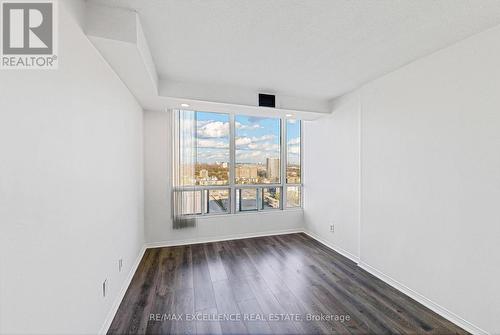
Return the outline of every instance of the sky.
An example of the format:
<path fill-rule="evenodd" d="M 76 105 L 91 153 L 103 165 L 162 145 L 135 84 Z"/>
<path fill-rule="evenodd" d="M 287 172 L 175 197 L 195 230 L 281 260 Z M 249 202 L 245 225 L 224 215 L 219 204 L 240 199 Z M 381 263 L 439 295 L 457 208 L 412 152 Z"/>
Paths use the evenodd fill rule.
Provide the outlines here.
<path fill-rule="evenodd" d="M 201 112 L 196 112 L 196 119 L 197 127 L 196 136 L 197 148 L 198 162 L 203 163 L 229 162 L 229 115 L 225 114 Z"/>
<path fill-rule="evenodd" d="M 265 118 L 237 115 L 235 117 L 235 125 L 236 163 L 266 163 L 266 158 L 280 158 L 280 119 L 274 118 Z M 198 112 L 194 114 L 190 113 L 194 119 L 188 127 L 192 129 L 196 134 L 197 152 L 197 161 L 201 163 L 229 162 L 229 115 L 220 113 Z M 289 157 L 289 162 L 296 163 L 299 161 L 300 135 L 300 122 L 296 122 L 292 120 L 287 120 L 288 130 L 287 138 Z M 191 127 L 192 122 L 196 122 L 196 129 Z"/>
<path fill-rule="evenodd" d="M 280 119 L 270 118 L 262 118 L 237 115 L 235 118 L 235 125 L 236 131 L 235 138 L 236 154 L 235 158 L 237 163 L 257 163 L 266 164 L 266 158 L 280 158 Z"/>

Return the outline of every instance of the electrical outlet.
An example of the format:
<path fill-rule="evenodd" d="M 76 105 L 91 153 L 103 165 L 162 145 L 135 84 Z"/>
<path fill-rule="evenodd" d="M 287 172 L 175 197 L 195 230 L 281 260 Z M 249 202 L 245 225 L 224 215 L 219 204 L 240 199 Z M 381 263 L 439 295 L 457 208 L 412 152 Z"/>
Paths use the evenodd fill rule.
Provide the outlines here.
<path fill-rule="evenodd" d="M 118 262 L 118 268 L 119 272 L 121 272 L 123 264 L 123 259 L 119 259 Z"/>
<path fill-rule="evenodd" d="M 332 225 L 331 223 L 330 228 L 330 232 L 334 232 L 334 228 L 335 228 L 333 223 Z"/>
<path fill-rule="evenodd" d="M 105 279 L 102 284 L 102 293 L 103 297 L 106 297 L 107 289 L 107 279 Z"/>

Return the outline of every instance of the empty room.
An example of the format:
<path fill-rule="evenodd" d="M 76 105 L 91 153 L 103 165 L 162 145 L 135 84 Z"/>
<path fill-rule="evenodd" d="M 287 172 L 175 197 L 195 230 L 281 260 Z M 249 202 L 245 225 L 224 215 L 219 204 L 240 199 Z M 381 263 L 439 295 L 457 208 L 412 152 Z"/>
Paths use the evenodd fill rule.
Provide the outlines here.
<path fill-rule="evenodd" d="M 0 0 L 0 335 L 185 334 L 500 334 L 500 0 Z"/>

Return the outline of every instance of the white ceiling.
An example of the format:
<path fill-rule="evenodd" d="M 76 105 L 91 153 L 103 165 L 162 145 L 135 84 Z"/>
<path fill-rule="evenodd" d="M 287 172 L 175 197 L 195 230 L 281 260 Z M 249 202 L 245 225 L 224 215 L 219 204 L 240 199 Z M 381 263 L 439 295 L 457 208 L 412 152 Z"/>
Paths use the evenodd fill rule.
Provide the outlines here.
<path fill-rule="evenodd" d="M 211 85 L 226 85 L 318 99 L 330 99 L 341 95 L 369 81 L 418 58 L 500 23 L 500 0 L 494 0 L 123 0 L 93 0 L 89 2 L 136 10 L 139 14 L 160 78 L 171 81 Z"/>

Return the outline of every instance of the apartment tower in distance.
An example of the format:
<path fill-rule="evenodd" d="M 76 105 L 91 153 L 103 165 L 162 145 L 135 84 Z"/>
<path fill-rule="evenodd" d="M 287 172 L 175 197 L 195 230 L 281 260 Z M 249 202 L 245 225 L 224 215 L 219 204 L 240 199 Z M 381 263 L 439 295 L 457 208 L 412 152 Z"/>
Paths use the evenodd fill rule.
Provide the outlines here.
<path fill-rule="evenodd" d="M 279 158 L 266 158 L 266 163 L 267 177 L 269 180 L 278 182 L 279 181 L 280 171 L 280 162 Z"/>

